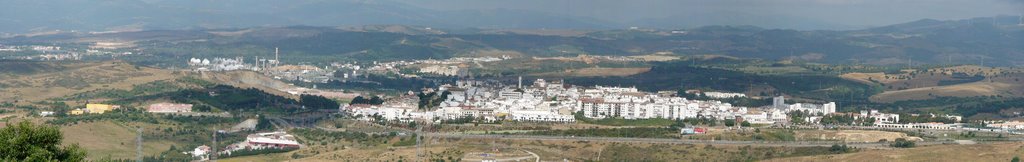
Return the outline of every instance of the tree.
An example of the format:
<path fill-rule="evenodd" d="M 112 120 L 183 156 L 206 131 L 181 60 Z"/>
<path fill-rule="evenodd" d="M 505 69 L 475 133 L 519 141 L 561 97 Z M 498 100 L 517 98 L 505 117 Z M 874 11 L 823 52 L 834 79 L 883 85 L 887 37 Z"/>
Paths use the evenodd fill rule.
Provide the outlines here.
<path fill-rule="evenodd" d="M 270 122 L 270 120 L 266 119 L 265 116 L 262 115 L 258 115 L 256 127 L 255 129 L 259 131 L 268 130 L 272 130 L 274 129 L 273 126 Z"/>
<path fill-rule="evenodd" d="M 58 128 L 53 126 L 48 126 L 36 125 L 30 122 L 22 121 L 22 122 L 0 129 L 0 146 L 0 161 L 83 161 L 87 153 L 76 144 L 61 147 L 63 138 L 62 134 Z"/>
<path fill-rule="evenodd" d="M 349 103 L 354 104 L 362 104 L 379 105 L 383 103 L 384 101 L 380 97 L 374 96 L 372 98 L 368 98 L 361 96 L 357 96 Z"/>
<path fill-rule="evenodd" d="M 907 140 L 903 138 L 898 138 L 889 146 L 900 148 L 910 148 L 915 146 L 915 142 Z"/>
<path fill-rule="evenodd" d="M 747 121 L 743 121 L 741 124 L 742 127 L 750 127 L 751 125 L 751 123 Z"/>
<path fill-rule="evenodd" d="M 724 122 L 725 126 L 730 127 L 731 127 L 735 125 L 735 120 L 724 120 Z"/>
<path fill-rule="evenodd" d="M 1010 162 L 1020 162 L 1020 158 L 1016 156 L 1010 160 L 1012 161 Z"/>
<path fill-rule="evenodd" d="M 841 145 L 837 144 L 833 144 L 830 149 L 831 152 L 836 153 L 845 153 L 850 151 L 850 149 L 847 145 L 843 144 Z"/>
<path fill-rule="evenodd" d="M 322 96 L 310 95 L 306 95 L 304 94 L 300 96 L 300 100 L 301 104 L 307 108 L 318 109 L 336 109 L 340 107 L 338 103 L 335 101 L 331 99 Z"/>

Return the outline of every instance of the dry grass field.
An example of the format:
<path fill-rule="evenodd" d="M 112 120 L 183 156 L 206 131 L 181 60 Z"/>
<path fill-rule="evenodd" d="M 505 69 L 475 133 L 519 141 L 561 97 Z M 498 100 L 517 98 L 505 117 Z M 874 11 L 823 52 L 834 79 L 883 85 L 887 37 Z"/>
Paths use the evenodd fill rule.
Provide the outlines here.
<path fill-rule="evenodd" d="M 997 82 L 973 82 L 975 83 L 970 83 L 946 86 L 927 87 L 910 89 L 893 91 L 888 91 L 872 96 L 870 99 L 875 102 L 891 102 L 909 100 L 918 100 L 931 99 L 939 96 L 956 97 L 989 96 L 1016 96 L 1014 97 L 1024 96 L 1024 87 L 1020 84 Z"/>
<path fill-rule="evenodd" d="M 867 84 L 879 85 L 885 88 L 885 92 L 872 96 L 871 101 L 876 102 L 888 102 L 931 99 L 938 97 L 962 97 L 987 96 L 1024 97 L 1024 70 L 1015 68 L 995 68 L 972 66 L 958 66 L 956 67 L 938 68 L 921 71 L 911 70 L 905 70 L 897 74 L 873 73 L 850 73 L 841 75 L 842 78 Z"/>
<path fill-rule="evenodd" d="M 68 126 L 62 126 L 60 130 L 64 133 L 65 143 L 76 143 L 87 151 L 88 155 L 88 159 L 101 159 L 109 156 L 111 159 L 134 159 L 136 156 L 136 130 L 130 126 L 115 123 L 107 121 L 100 122 L 84 123 Z M 146 155 L 153 155 L 166 150 L 174 143 L 170 141 L 164 141 L 157 139 L 144 139 L 143 146 L 143 150 Z"/>
<path fill-rule="evenodd" d="M 896 138 L 903 138 L 918 141 L 922 140 L 918 137 L 912 137 L 908 136 L 904 133 L 898 132 L 876 131 L 870 130 L 808 130 L 806 131 L 795 131 L 795 136 L 797 140 L 839 140 L 847 142 L 876 142 L 883 139 L 887 141 L 895 141 Z"/>
<path fill-rule="evenodd" d="M 579 77 L 608 76 L 626 76 L 638 74 L 649 71 L 651 68 L 608 68 L 594 67 L 592 68 L 572 69 L 568 69 L 564 71 L 560 72 L 548 72 L 544 73 L 532 74 L 534 76 L 541 76 L 564 77 L 568 76 Z"/>
<path fill-rule="evenodd" d="M 428 138 L 421 150 L 432 159 L 439 159 L 457 158 L 470 161 L 478 159 L 480 154 L 491 154 L 504 155 L 494 159 L 510 158 L 509 159 L 525 157 L 524 151 L 528 151 L 537 154 L 544 161 L 645 161 L 742 161 L 755 160 L 774 157 L 781 157 L 801 155 L 797 152 L 803 153 L 812 152 L 827 148 L 794 148 L 772 147 L 730 146 L 719 146 L 684 144 L 660 144 L 616 142 L 569 141 L 512 140 L 508 139 L 448 139 Z M 226 159 L 222 161 L 399 161 L 415 161 L 416 147 L 410 147 L 338 148 L 334 146 L 312 146 L 301 150 L 285 153 Z M 294 159 L 289 159 L 293 155 L 302 152 L 316 152 L 316 155 Z M 532 157 L 524 160 L 533 161 Z"/>
<path fill-rule="evenodd" d="M 979 161 L 1009 161 L 1016 156 L 1024 156 L 1024 143 L 1020 142 L 1014 142 L 1012 143 L 1000 143 L 965 145 L 938 145 L 905 149 L 879 150 L 869 150 L 861 152 L 844 154 L 811 156 L 775 159 L 765 161 L 791 162 L 798 161 L 920 161 L 943 162 L 947 161 L 952 162 Z"/>
<path fill-rule="evenodd" d="M 38 101 L 62 96 L 100 89 L 122 89 L 129 90 L 134 85 L 163 80 L 171 80 L 183 75 L 170 71 L 152 68 L 131 65 L 125 62 L 117 61 L 107 61 L 109 62 L 86 63 L 79 63 L 67 65 L 63 65 L 67 70 L 44 72 L 0 78 L 0 85 L 6 88 L 0 88 L 0 101 Z"/>

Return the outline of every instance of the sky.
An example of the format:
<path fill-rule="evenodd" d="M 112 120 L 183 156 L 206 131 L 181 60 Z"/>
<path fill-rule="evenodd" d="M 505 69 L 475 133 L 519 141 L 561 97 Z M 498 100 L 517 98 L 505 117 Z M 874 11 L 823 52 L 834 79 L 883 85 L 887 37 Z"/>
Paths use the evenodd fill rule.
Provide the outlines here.
<path fill-rule="evenodd" d="M 673 20 L 672 18 L 698 15 L 751 15 L 755 17 L 768 18 L 786 17 L 790 19 L 804 19 L 825 22 L 855 28 L 881 26 L 926 19 L 950 20 L 1001 15 L 1019 15 L 1024 13 L 1024 0 L 396 0 L 415 6 L 438 10 L 512 9 L 536 11 L 550 13 L 595 18 L 611 22 L 628 23 L 649 19 Z"/>

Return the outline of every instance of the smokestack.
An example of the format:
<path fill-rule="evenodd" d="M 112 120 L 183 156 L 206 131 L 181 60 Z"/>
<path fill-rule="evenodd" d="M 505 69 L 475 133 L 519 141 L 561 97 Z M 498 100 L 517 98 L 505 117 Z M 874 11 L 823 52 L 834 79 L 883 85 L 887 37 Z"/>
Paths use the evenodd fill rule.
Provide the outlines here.
<path fill-rule="evenodd" d="M 279 63 L 280 62 L 279 57 L 279 50 L 276 46 L 275 49 L 275 64 L 273 65 L 277 66 Z"/>
<path fill-rule="evenodd" d="M 522 88 L 522 78 L 520 75 L 518 78 L 518 88 L 522 89 L 520 88 Z"/>

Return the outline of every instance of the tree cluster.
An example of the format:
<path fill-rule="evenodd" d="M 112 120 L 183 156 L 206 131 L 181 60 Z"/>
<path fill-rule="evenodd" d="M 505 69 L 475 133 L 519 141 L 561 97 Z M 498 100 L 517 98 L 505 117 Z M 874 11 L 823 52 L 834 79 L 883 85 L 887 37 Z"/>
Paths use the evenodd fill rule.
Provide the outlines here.
<path fill-rule="evenodd" d="M 87 153 L 76 144 L 62 146 L 63 137 L 58 127 L 50 126 L 36 125 L 26 121 L 25 121 L 9 126 L 0 129 L 0 146 L 0 161 L 83 161 Z"/>

